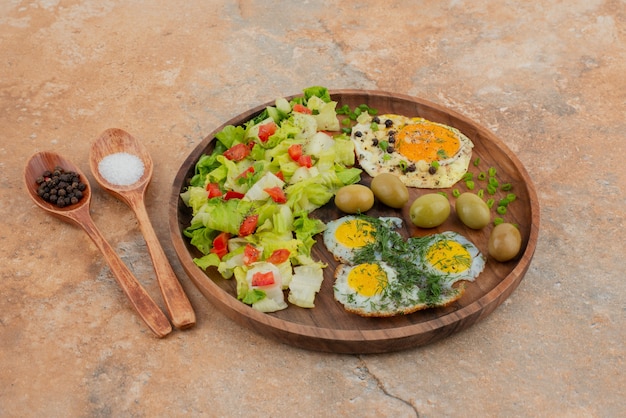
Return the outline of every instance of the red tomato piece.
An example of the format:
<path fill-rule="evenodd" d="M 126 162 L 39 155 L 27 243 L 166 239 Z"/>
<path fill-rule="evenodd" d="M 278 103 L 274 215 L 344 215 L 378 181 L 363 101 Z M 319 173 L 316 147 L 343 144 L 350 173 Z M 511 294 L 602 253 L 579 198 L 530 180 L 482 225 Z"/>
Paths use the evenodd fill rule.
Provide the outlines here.
<path fill-rule="evenodd" d="M 244 237 L 254 233 L 257 226 L 258 222 L 259 215 L 255 214 L 256 215 L 251 215 L 246 217 L 240 226 L 239 232 L 239 236 Z"/>
<path fill-rule="evenodd" d="M 267 260 L 269 262 L 275 264 L 280 264 L 288 260 L 290 256 L 290 251 L 286 249 L 278 249 L 274 251 L 273 252 Z"/>
<path fill-rule="evenodd" d="M 227 150 L 222 154 L 228 159 L 234 161 L 240 161 L 247 157 L 250 153 L 250 148 L 246 144 L 238 143 Z"/>
<path fill-rule="evenodd" d="M 262 142 L 266 142 L 269 138 L 269 137 L 275 133 L 277 129 L 277 125 L 273 122 L 269 122 L 267 123 L 259 126 L 259 130 L 258 134 L 259 138 Z"/>
<path fill-rule="evenodd" d="M 312 110 L 301 104 L 295 104 L 293 107 L 293 111 L 295 112 L 307 114 L 312 114 Z"/>
<path fill-rule="evenodd" d="M 220 259 L 228 253 L 228 241 L 230 237 L 230 234 L 226 232 L 221 232 L 213 241 L 213 245 L 210 251 L 211 253 L 215 253 Z"/>
<path fill-rule="evenodd" d="M 222 191 L 220 189 L 219 184 L 215 183 L 208 183 L 206 187 L 206 189 L 208 193 L 208 198 L 218 197 L 222 195 Z"/>
<path fill-rule="evenodd" d="M 300 144 L 292 144 L 288 149 L 288 153 L 290 157 L 292 160 L 297 162 L 302 155 L 302 145 Z"/>
<path fill-rule="evenodd" d="M 252 286 L 267 286 L 272 285 L 276 282 L 275 281 L 274 275 L 272 271 L 267 271 L 269 272 L 258 272 L 253 275 L 251 282 Z"/>
<path fill-rule="evenodd" d="M 239 175 L 238 178 L 246 177 L 250 174 L 253 174 L 254 172 L 255 171 L 253 166 L 250 166 Z"/>
<path fill-rule="evenodd" d="M 286 203 L 287 200 L 284 191 L 279 187 L 273 187 L 269 188 L 265 188 L 264 191 L 269 194 L 272 199 L 277 203 Z"/>
<path fill-rule="evenodd" d="M 285 178 L 283 173 L 281 172 L 283 171 L 279 171 L 275 174 L 280 180 L 285 181 Z"/>
<path fill-rule="evenodd" d="M 234 191 L 228 191 L 224 194 L 224 198 L 225 200 L 236 199 L 240 199 L 244 197 L 244 195 L 245 194 Z"/>
<path fill-rule="evenodd" d="M 310 168 L 313 166 L 312 159 L 310 155 L 302 155 L 297 161 L 300 166 Z"/>
<path fill-rule="evenodd" d="M 259 259 L 260 255 L 260 251 L 250 244 L 247 244 L 245 248 L 244 249 L 244 256 L 243 260 L 245 265 L 249 265 L 255 262 Z"/>

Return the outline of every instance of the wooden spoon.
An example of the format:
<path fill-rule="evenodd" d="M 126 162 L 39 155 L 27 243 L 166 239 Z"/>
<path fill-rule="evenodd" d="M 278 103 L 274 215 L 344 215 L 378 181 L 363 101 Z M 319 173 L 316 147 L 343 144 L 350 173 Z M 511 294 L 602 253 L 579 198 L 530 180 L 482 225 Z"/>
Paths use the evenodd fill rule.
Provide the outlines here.
<path fill-rule="evenodd" d="M 39 207 L 60 219 L 82 227 L 103 254 L 120 286 L 137 312 L 149 328 L 161 339 L 172 331 L 172 327 L 166 316 L 133 275 L 103 236 L 94 223 L 90 215 L 91 188 L 85 175 L 74 165 L 68 160 L 53 152 L 41 152 L 33 155 L 28 162 L 25 168 L 24 175 L 27 190 L 33 200 Z M 39 196 L 37 192 L 38 187 L 37 180 L 46 170 L 52 171 L 57 166 L 61 167 L 66 171 L 75 171 L 87 186 L 83 193 L 83 198 L 76 204 L 60 208 L 53 204 L 46 201 Z"/>
<path fill-rule="evenodd" d="M 178 328 L 183 329 L 191 327 L 196 323 L 195 313 L 162 248 L 150 221 L 145 205 L 145 193 L 152 177 L 153 165 L 150 155 L 146 148 L 130 134 L 120 129 L 107 129 L 92 143 L 90 155 L 90 164 L 91 170 L 97 182 L 112 195 L 126 203 L 135 213 L 141 230 L 144 236 L 152 260 L 163 297 L 172 322 Z M 135 183 L 128 185 L 115 185 L 104 177 L 99 168 L 99 164 L 105 157 L 117 153 L 126 153 L 136 156 L 143 162 L 144 168 L 143 174 Z"/>

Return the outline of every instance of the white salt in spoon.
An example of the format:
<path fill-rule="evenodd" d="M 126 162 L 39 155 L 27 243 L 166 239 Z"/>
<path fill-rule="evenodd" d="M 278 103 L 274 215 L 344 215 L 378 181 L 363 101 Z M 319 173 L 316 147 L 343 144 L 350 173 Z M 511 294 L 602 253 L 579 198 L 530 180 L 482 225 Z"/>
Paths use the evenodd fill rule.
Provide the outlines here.
<path fill-rule="evenodd" d="M 90 154 L 90 168 L 97 182 L 102 187 L 114 196 L 124 202 L 134 211 L 143 234 L 152 260 L 163 298 L 173 324 L 180 329 L 192 327 L 196 323 L 195 313 L 162 248 L 148 216 L 145 205 L 145 193 L 152 177 L 153 167 L 152 160 L 146 148 L 130 134 L 120 129 L 107 129 L 92 144 Z"/>

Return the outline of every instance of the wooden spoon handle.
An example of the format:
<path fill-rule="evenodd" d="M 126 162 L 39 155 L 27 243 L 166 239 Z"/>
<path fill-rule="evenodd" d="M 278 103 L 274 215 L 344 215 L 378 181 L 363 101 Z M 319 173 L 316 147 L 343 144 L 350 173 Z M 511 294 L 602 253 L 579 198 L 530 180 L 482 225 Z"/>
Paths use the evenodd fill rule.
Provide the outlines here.
<path fill-rule="evenodd" d="M 122 289 L 139 315 L 150 329 L 160 338 L 165 337 L 173 330 L 169 321 L 162 311 L 146 291 L 137 280 L 103 236 L 91 219 L 87 217 L 82 219 L 81 225 L 93 241 L 103 254 L 110 268 Z"/>
<path fill-rule="evenodd" d="M 195 325 L 196 319 L 193 308 L 186 294 L 172 268 L 165 254 L 158 238 L 153 228 L 142 199 L 130 202 L 138 220 L 141 230 L 143 234 L 152 260 L 163 297 L 172 322 L 177 328 L 182 329 L 189 328 Z"/>

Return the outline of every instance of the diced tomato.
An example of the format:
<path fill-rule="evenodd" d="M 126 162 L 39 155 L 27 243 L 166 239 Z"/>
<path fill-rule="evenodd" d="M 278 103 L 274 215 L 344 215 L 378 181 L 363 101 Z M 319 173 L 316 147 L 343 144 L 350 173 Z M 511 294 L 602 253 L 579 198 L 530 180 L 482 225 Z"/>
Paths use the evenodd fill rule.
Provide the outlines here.
<path fill-rule="evenodd" d="M 270 136 L 274 134 L 277 130 L 277 126 L 274 122 L 270 122 L 263 125 L 260 125 L 258 134 L 259 138 L 262 142 L 266 142 Z"/>
<path fill-rule="evenodd" d="M 243 237 L 253 234 L 257 226 L 259 215 L 255 214 L 256 215 L 251 215 L 246 217 L 240 226 L 239 232 L 239 236 Z"/>
<path fill-rule="evenodd" d="M 244 194 L 239 192 L 233 191 L 227 191 L 224 195 L 224 200 L 236 199 L 240 199 L 244 197 Z"/>
<path fill-rule="evenodd" d="M 220 259 L 228 253 L 228 241 L 230 237 L 230 234 L 226 232 L 222 232 L 213 240 L 213 244 L 211 249 L 211 253 L 217 254 Z"/>
<path fill-rule="evenodd" d="M 250 148 L 246 144 L 238 143 L 227 150 L 222 154 L 228 159 L 234 161 L 241 161 L 250 154 Z"/>
<path fill-rule="evenodd" d="M 302 155 L 302 145 L 300 144 L 292 144 L 288 149 L 288 153 L 290 157 L 292 160 L 297 162 Z"/>
<path fill-rule="evenodd" d="M 264 191 L 269 194 L 272 199 L 277 203 L 286 203 L 287 200 L 284 191 L 279 187 L 273 187 L 269 188 L 265 188 Z"/>
<path fill-rule="evenodd" d="M 244 249 L 244 256 L 243 260 L 245 265 L 249 265 L 255 262 L 259 259 L 260 253 L 260 251 L 256 248 L 250 244 L 247 244 L 245 248 Z"/>
<path fill-rule="evenodd" d="M 300 166 L 310 168 L 313 166 L 312 159 L 310 155 L 302 155 L 297 161 Z"/>
<path fill-rule="evenodd" d="M 221 191 L 218 183 L 208 183 L 206 187 L 206 189 L 208 193 L 208 198 L 218 197 L 222 195 L 222 191 Z"/>
<path fill-rule="evenodd" d="M 307 114 L 312 114 L 312 110 L 308 108 L 301 104 L 295 104 L 292 109 L 295 112 Z"/>
<path fill-rule="evenodd" d="M 249 174 L 253 174 L 254 172 L 255 171 L 253 166 L 250 166 L 239 175 L 238 178 L 244 178 L 248 176 Z"/>
<path fill-rule="evenodd" d="M 280 180 L 285 181 L 285 179 L 284 175 L 282 171 L 279 171 L 275 174 Z"/>
<path fill-rule="evenodd" d="M 269 262 L 275 264 L 280 264 L 288 260 L 290 256 L 290 254 L 289 250 L 285 249 L 278 249 L 274 251 L 273 252 L 267 260 L 267 262 Z"/>
<path fill-rule="evenodd" d="M 275 283 L 275 280 L 274 275 L 272 271 L 267 271 L 269 272 L 258 272 L 253 275 L 251 282 L 252 286 L 267 286 L 271 285 Z"/>

